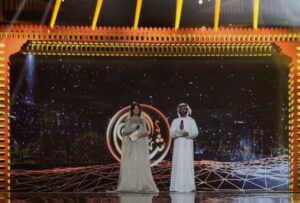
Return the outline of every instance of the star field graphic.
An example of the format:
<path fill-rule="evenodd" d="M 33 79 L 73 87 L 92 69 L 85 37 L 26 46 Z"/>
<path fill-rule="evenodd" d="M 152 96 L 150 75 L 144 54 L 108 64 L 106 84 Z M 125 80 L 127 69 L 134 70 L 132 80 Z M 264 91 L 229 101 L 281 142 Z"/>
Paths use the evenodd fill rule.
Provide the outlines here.
<path fill-rule="evenodd" d="M 196 120 L 199 130 L 199 137 L 194 141 L 195 151 L 195 160 L 206 160 L 226 162 L 248 161 L 288 154 L 288 66 L 281 61 L 280 56 L 247 58 L 232 57 L 220 58 L 124 57 L 98 57 L 50 56 L 37 56 L 16 54 L 10 58 L 11 64 L 11 159 L 12 169 L 45 169 L 69 166 L 79 166 L 116 163 L 108 149 L 105 140 L 105 133 L 109 122 L 113 115 L 122 108 L 129 105 L 134 101 L 153 106 L 161 111 L 167 118 L 169 123 L 177 117 L 176 106 L 182 102 L 188 103 L 193 111 L 192 117 Z M 172 147 L 165 159 L 171 161 Z"/>

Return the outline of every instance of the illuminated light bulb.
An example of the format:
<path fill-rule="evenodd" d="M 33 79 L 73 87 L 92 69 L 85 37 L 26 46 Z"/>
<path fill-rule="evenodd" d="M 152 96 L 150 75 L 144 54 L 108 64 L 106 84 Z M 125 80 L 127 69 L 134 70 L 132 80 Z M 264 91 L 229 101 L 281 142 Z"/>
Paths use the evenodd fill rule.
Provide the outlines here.
<path fill-rule="evenodd" d="M 199 0 L 198 2 L 200 5 L 203 4 L 203 0 Z"/>

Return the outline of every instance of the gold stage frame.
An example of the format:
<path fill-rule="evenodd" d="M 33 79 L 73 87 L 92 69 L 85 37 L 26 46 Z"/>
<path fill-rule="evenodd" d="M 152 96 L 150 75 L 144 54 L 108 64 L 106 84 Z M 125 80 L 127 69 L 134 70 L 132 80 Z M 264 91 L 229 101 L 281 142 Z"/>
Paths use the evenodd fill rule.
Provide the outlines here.
<path fill-rule="evenodd" d="M 221 28 L 217 29 L 211 28 L 194 28 L 188 29 L 162 28 L 96 27 L 92 29 L 91 27 L 65 26 L 56 26 L 52 29 L 46 26 L 38 26 L 26 25 L 14 26 L 4 25 L 0 27 L 0 192 L 10 192 L 10 79 L 10 56 L 17 53 L 40 55 L 63 55 L 90 56 L 100 57 L 103 56 L 137 56 L 180 57 L 184 56 L 193 57 L 246 57 L 269 56 L 276 54 L 285 54 L 292 58 L 292 63 L 290 64 L 289 83 L 289 150 L 290 172 L 290 191 L 296 192 L 300 192 L 300 34 L 299 30 L 284 28 Z"/>

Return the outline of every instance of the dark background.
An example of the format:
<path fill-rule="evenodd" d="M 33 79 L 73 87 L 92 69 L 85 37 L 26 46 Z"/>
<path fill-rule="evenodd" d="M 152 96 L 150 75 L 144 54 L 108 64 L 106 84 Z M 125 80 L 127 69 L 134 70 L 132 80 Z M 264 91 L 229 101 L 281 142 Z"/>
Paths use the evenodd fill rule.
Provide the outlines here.
<path fill-rule="evenodd" d="M 196 120 L 199 130 L 199 135 L 194 144 L 195 148 L 195 160 L 237 161 L 259 159 L 263 157 L 270 157 L 288 153 L 288 66 L 283 63 L 280 56 L 264 57 L 189 58 L 155 57 L 100 57 L 42 56 L 25 55 L 16 54 L 11 57 L 11 162 L 12 168 L 49 168 L 61 166 L 114 163 L 115 161 L 106 146 L 105 133 L 110 118 L 119 110 L 135 101 L 153 106 L 161 111 L 167 117 L 170 122 L 177 117 L 176 106 L 182 102 L 187 102 L 191 107 L 193 112 L 192 117 Z M 166 158 L 170 159 L 172 151 Z"/>
<path fill-rule="evenodd" d="M 2 0 L 0 3 L 0 24 L 24 24 L 49 25 L 55 1 L 56 0 L 28 0 L 24 4 L 19 0 Z M 259 27 L 300 27 L 300 0 L 261 0 L 259 7 Z M 142 6 L 139 21 L 139 27 L 174 27 L 176 11 L 176 0 L 144 0 Z M 132 27 L 134 21 L 136 5 L 137 0 L 108 0 L 103 2 L 97 25 L 98 26 L 121 27 Z M 56 25 L 64 25 L 91 26 L 97 1 L 98 0 L 65 0 L 61 5 L 56 21 Z M 215 0 L 184 0 L 182 8 L 182 13 L 180 23 L 180 28 L 197 27 L 213 27 L 214 23 Z M 220 19 L 219 23 L 220 27 L 247 27 L 252 28 L 253 20 L 253 0 L 222 0 L 220 11 Z"/>

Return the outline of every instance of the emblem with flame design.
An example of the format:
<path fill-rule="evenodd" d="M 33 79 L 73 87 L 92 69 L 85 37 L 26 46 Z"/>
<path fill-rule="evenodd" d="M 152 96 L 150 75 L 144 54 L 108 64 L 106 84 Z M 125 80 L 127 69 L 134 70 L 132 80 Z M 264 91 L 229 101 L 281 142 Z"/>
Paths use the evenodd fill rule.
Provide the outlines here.
<path fill-rule="evenodd" d="M 141 104 L 142 110 L 143 115 L 146 121 L 148 131 L 150 132 L 149 137 L 149 158 L 151 162 L 151 166 L 154 166 L 164 159 L 167 154 L 169 150 L 171 145 L 170 126 L 165 116 L 157 109 L 151 106 L 145 104 Z M 131 106 L 127 106 L 116 113 L 110 121 L 107 129 L 106 136 L 108 147 L 113 156 L 116 160 L 120 162 L 122 141 L 122 135 L 125 125 L 125 121 L 129 113 L 130 107 Z"/>

